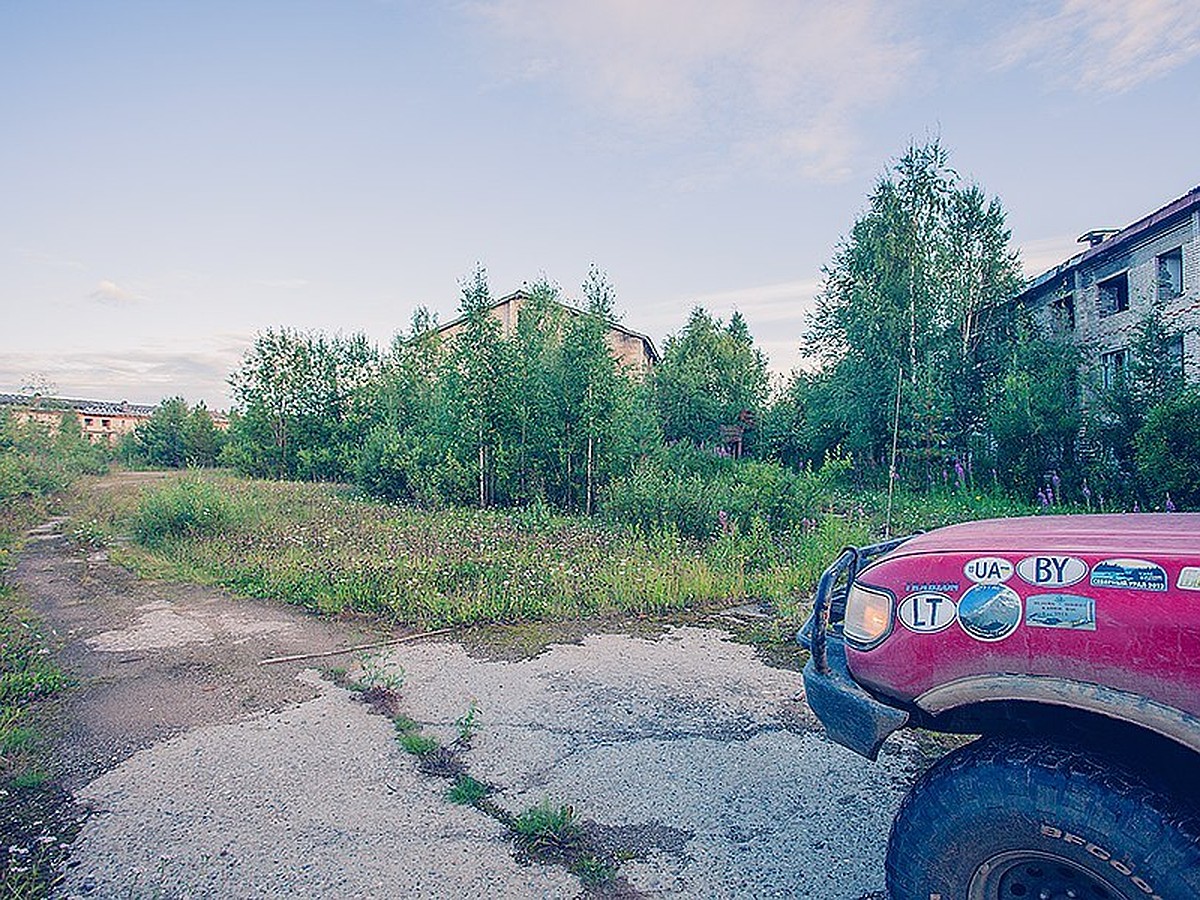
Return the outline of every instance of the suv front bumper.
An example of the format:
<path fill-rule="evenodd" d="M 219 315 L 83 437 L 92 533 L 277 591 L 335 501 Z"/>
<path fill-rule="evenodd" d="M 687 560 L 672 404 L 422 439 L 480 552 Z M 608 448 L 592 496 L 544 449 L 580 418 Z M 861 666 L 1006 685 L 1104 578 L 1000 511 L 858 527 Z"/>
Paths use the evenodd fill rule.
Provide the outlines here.
<path fill-rule="evenodd" d="M 846 594 L 858 571 L 873 560 L 900 545 L 907 537 L 864 548 L 847 548 L 821 577 L 815 598 L 812 615 L 796 639 L 811 652 L 803 673 L 807 702 L 824 725 L 830 739 L 874 761 L 885 739 L 908 722 L 910 713 L 879 700 L 870 694 L 855 681 L 848 668 L 844 641 L 840 634 L 841 620 L 845 610 Z"/>

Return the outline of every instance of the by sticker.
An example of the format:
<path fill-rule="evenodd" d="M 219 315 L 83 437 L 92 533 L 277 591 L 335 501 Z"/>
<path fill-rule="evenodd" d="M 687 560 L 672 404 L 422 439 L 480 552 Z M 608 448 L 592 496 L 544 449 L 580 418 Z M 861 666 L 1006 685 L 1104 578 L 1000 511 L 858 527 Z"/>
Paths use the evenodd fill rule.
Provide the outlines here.
<path fill-rule="evenodd" d="M 1020 596 L 1011 588 L 1002 584 L 977 584 L 965 593 L 958 604 L 958 617 L 960 625 L 967 634 L 977 640 L 990 642 L 1005 639 L 1014 632 L 1021 620 L 1022 608 Z"/>
<path fill-rule="evenodd" d="M 898 604 L 897 615 L 902 625 L 909 630 L 918 633 L 933 633 L 941 631 L 950 626 L 956 620 L 956 608 L 954 602 L 944 594 L 928 591 L 908 595 Z"/>
<path fill-rule="evenodd" d="M 1181 569 L 1177 582 L 1177 588 L 1190 591 L 1200 591 L 1200 567 L 1185 567 Z"/>
<path fill-rule="evenodd" d="M 1162 567 L 1152 562 L 1136 559 L 1110 559 L 1097 563 L 1093 568 L 1090 582 L 1093 587 L 1122 589 L 1138 591 L 1165 592 L 1168 587 L 1166 572 Z"/>
<path fill-rule="evenodd" d="M 981 557 L 968 561 L 963 568 L 964 575 L 972 582 L 980 584 L 997 584 L 1006 582 L 1012 577 L 1014 570 L 1013 564 L 1009 560 L 997 557 Z"/>
<path fill-rule="evenodd" d="M 1038 587 L 1066 587 L 1082 581 L 1088 575 L 1088 566 L 1083 560 L 1069 556 L 1047 555 L 1038 555 L 1022 559 L 1016 566 L 1017 573 L 1026 583 Z"/>
<path fill-rule="evenodd" d="M 1090 631 L 1094 631 L 1096 627 L 1095 602 L 1092 598 L 1062 593 L 1051 593 L 1028 596 L 1025 600 L 1025 624 L 1030 627 Z"/>

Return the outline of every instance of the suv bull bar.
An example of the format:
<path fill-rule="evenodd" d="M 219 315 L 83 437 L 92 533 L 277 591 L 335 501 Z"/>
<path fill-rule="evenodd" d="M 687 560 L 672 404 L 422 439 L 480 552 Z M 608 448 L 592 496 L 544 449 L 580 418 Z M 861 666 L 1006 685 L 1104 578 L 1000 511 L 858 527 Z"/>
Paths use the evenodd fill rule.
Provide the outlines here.
<path fill-rule="evenodd" d="M 908 712 L 880 701 L 866 691 L 854 681 L 848 670 L 841 628 L 848 591 L 858 573 L 877 558 L 901 545 L 910 538 L 903 537 L 860 548 L 846 547 L 821 577 L 814 600 L 812 614 L 797 636 L 797 641 L 809 651 L 810 656 L 803 673 L 807 702 L 824 724 L 831 739 L 873 760 L 877 757 L 880 746 L 889 735 L 905 725 L 909 718 Z"/>

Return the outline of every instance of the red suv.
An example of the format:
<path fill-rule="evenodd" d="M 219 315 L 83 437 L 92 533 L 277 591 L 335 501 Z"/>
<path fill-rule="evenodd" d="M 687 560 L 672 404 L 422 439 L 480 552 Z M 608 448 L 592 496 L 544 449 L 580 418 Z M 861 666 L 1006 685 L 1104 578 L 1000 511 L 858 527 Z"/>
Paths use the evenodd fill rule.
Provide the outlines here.
<path fill-rule="evenodd" d="M 887 737 L 905 725 L 983 737 L 947 755 L 921 778 L 903 802 L 891 829 L 886 866 L 887 887 L 893 900 L 946 900 L 1200 898 L 1200 513 L 1035 517 L 972 522 L 866 548 L 847 548 L 821 579 L 811 618 L 799 636 L 811 652 L 804 674 L 807 699 L 833 739 L 873 760 Z"/>

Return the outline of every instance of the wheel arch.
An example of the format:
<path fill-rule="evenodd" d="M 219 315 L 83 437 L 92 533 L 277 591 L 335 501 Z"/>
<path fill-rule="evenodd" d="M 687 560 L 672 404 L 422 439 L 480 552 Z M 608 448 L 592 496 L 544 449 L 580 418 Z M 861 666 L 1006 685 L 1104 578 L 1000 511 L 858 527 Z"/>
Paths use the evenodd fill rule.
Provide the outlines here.
<path fill-rule="evenodd" d="M 1200 719 L 1176 708 L 1134 694 L 1091 683 L 1045 676 L 990 674 L 958 679 L 925 692 L 913 701 L 924 723 L 933 729 L 968 733 L 989 734 L 1037 729 L 1038 733 L 1058 733 L 1139 736 L 1139 743 L 1162 744 L 1200 757 Z"/>

